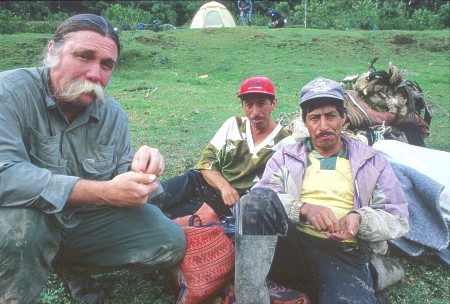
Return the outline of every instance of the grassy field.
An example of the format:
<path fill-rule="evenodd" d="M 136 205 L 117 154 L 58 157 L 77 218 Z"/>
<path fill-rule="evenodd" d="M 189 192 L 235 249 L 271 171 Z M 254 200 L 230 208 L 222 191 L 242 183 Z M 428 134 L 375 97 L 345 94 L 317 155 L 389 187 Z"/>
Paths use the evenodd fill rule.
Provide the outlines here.
<path fill-rule="evenodd" d="M 387 70 L 389 61 L 405 72 L 408 80 L 417 81 L 425 92 L 427 101 L 434 106 L 434 116 L 425 146 L 450 152 L 449 123 L 450 100 L 449 95 L 450 66 L 449 61 L 449 31 L 410 32 L 400 31 L 329 31 L 292 28 L 276 30 L 254 27 L 238 27 L 233 29 L 199 30 L 182 29 L 164 32 L 139 31 L 133 35 L 127 31 L 122 34 L 123 49 L 119 64 L 109 87 L 109 93 L 119 101 L 129 114 L 134 147 L 146 144 L 159 148 L 166 160 L 164 179 L 179 174 L 194 166 L 202 149 L 222 123 L 230 116 L 241 113 L 240 103 L 236 96 L 240 83 L 247 77 L 261 75 L 270 77 L 275 84 L 279 105 L 274 115 L 298 111 L 299 89 L 316 75 L 340 80 L 347 76 L 366 72 L 370 61 L 375 56 L 379 57 L 375 67 L 379 70 Z M 406 278 L 389 291 L 392 303 L 448 303 L 450 282 L 449 269 L 428 253 L 417 259 L 398 257 L 406 272 Z M 169 280 L 164 272 L 146 276 L 130 272 L 118 272 L 101 277 L 111 283 L 110 293 L 107 303 L 175 303 L 174 291 L 167 285 Z M 16 35 L 0 35 L 0 70 L 39 65 L 43 48 L 49 35 L 20 34 Z M 41 303 L 69 303 L 59 279 L 51 276 L 48 286 L 41 297 Z"/>

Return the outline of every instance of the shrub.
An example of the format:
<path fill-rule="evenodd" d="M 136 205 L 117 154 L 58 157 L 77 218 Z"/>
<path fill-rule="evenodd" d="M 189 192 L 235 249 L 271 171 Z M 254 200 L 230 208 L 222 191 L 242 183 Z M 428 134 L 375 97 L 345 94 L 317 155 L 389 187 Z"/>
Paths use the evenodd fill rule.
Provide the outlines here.
<path fill-rule="evenodd" d="M 430 22 L 430 28 L 433 29 L 442 29 L 449 28 L 450 26 L 450 2 L 446 2 L 440 6 L 436 13 L 433 17 L 434 17 Z"/>
<path fill-rule="evenodd" d="M 48 33 L 50 34 L 54 33 L 56 29 L 61 22 L 62 21 L 29 21 L 23 23 L 20 32 L 33 33 Z"/>
<path fill-rule="evenodd" d="M 0 34 L 11 34 L 15 33 L 20 32 L 21 23 L 19 17 L 15 15 L 15 14 L 8 10 L 0 10 Z"/>
<path fill-rule="evenodd" d="M 375 4 L 368 0 L 364 0 L 356 3 L 352 8 L 352 12 L 350 17 L 352 18 L 354 26 L 357 28 L 365 30 L 372 29 L 377 23 L 376 9 Z"/>
<path fill-rule="evenodd" d="M 283 17 L 287 19 L 287 17 L 293 14 L 294 13 L 290 10 L 289 5 L 287 2 L 280 2 L 275 5 L 275 10 L 279 11 Z"/>
<path fill-rule="evenodd" d="M 119 4 L 114 4 L 109 6 L 106 10 L 102 12 L 102 16 L 103 16 L 109 20 L 113 26 L 119 29 L 123 28 L 126 26 L 129 30 L 134 31 L 136 30 L 138 24 L 143 23 L 150 23 L 153 21 L 150 14 L 138 8 L 136 8 L 132 5 L 127 6 L 123 6 Z"/>
<path fill-rule="evenodd" d="M 411 24 L 414 30 L 423 30 L 428 29 L 430 24 L 430 20 L 432 16 L 431 12 L 425 9 L 416 9 L 413 13 L 411 17 Z"/>
<path fill-rule="evenodd" d="M 348 27 L 354 27 L 353 21 L 351 17 L 347 12 L 350 12 L 352 7 L 352 1 L 348 0 L 341 1 L 335 0 L 331 0 L 321 3 L 317 0 L 313 0 L 308 4 L 307 15 L 307 27 L 311 28 L 330 29 L 344 29 Z"/>
<path fill-rule="evenodd" d="M 378 11 L 378 27 L 383 30 L 393 30 L 391 29 L 405 30 L 410 28 L 410 23 L 406 16 L 406 11 L 407 7 L 405 3 L 393 3 L 387 1 L 382 5 Z"/>

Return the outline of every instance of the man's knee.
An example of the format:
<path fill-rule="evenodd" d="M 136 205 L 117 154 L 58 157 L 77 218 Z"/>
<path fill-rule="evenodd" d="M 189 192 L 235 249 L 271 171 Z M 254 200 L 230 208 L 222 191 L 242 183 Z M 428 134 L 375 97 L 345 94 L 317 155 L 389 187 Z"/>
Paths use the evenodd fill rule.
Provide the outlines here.
<path fill-rule="evenodd" d="M 167 218 L 158 210 L 148 210 L 153 208 L 147 208 L 148 216 L 153 223 L 148 223 L 149 229 L 146 231 L 143 227 L 143 235 L 148 235 L 140 240 L 136 240 L 138 243 L 136 247 L 140 249 L 130 251 L 131 257 L 131 263 L 149 270 L 160 269 L 170 267 L 179 262 L 184 255 L 186 248 L 186 243 L 184 231 L 179 225 Z M 154 226 L 150 228 L 150 225 Z"/>
<path fill-rule="evenodd" d="M 48 271 L 52 260 L 56 254 L 59 244 L 59 234 L 55 231 L 51 232 L 52 224 L 47 215 L 37 210 L 24 208 L 0 208 L 0 282 L 0 302 L 12 302 L 17 301 L 21 303 L 28 303 L 37 298 L 40 292 L 45 285 L 47 280 Z"/>
<path fill-rule="evenodd" d="M 284 234 L 284 229 L 278 229 L 283 226 L 285 226 L 279 223 L 286 223 L 286 217 L 285 217 L 282 205 L 276 193 L 272 190 L 268 188 L 257 188 L 252 190 L 241 198 L 237 205 L 238 212 L 237 216 L 239 225 L 242 229 L 242 234 L 271 235 L 279 233 Z"/>
<path fill-rule="evenodd" d="M 166 242 L 160 245 L 161 250 L 159 260 L 160 258 L 160 266 L 166 268 L 174 265 L 180 261 L 184 255 L 186 250 L 186 241 L 184 232 L 182 228 L 177 224 L 173 222 L 165 226 L 165 231 L 161 237 Z"/>
<path fill-rule="evenodd" d="M 27 208 L 0 208 L 0 257 L 8 256 L 14 260 L 19 257 L 23 258 L 26 256 L 36 256 L 43 251 L 50 252 L 54 249 L 52 254 L 56 253 L 59 240 L 55 231 L 51 231 L 53 225 L 47 215 L 38 210 Z"/>

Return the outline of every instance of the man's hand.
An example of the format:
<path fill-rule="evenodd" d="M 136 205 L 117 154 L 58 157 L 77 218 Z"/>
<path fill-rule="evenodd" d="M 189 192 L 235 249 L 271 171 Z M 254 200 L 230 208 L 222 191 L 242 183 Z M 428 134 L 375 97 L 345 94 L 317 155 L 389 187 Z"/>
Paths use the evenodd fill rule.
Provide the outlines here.
<path fill-rule="evenodd" d="M 153 174 L 138 173 L 130 171 L 116 176 L 111 181 L 101 181 L 79 180 L 77 181 L 69 198 L 68 203 L 77 205 L 92 204 L 112 205 L 122 207 L 130 207 L 139 206 L 145 204 L 147 201 L 149 194 L 158 190 L 157 176 Z"/>
<path fill-rule="evenodd" d="M 225 184 L 220 190 L 224 203 L 229 206 L 233 206 L 240 198 L 240 196 L 236 189 L 234 189 L 231 185 L 227 184 Z"/>
<path fill-rule="evenodd" d="M 305 203 L 300 210 L 300 216 L 305 217 L 310 224 L 318 231 L 325 231 L 329 233 L 334 233 L 339 231 L 339 224 L 337 219 L 335 215 L 331 209 L 327 207 L 308 203 Z"/>
<path fill-rule="evenodd" d="M 359 230 L 361 218 L 360 214 L 355 212 L 351 212 L 344 217 L 339 220 L 339 224 L 340 230 L 339 232 L 331 233 L 327 232 L 326 235 L 331 238 L 340 241 L 348 239 L 356 236 Z"/>
<path fill-rule="evenodd" d="M 131 165 L 131 170 L 138 173 L 152 174 L 158 176 L 160 176 L 163 172 L 165 167 L 165 163 L 163 157 L 160 153 L 158 149 L 152 148 L 148 146 L 144 145 L 139 148 L 137 152 L 134 156 Z"/>
<path fill-rule="evenodd" d="M 239 200 L 240 196 L 236 189 L 233 188 L 229 183 L 222 175 L 220 172 L 213 170 L 201 170 L 201 174 L 209 185 L 219 190 L 222 196 L 222 199 L 227 206 L 232 206 Z"/>
<path fill-rule="evenodd" d="M 118 175 L 108 182 L 108 202 L 112 205 L 123 207 L 129 207 L 142 205 L 146 203 L 149 194 L 157 190 L 159 186 L 157 182 L 157 176 L 153 174 L 138 173 L 132 172 L 127 172 L 122 174 Z"/>

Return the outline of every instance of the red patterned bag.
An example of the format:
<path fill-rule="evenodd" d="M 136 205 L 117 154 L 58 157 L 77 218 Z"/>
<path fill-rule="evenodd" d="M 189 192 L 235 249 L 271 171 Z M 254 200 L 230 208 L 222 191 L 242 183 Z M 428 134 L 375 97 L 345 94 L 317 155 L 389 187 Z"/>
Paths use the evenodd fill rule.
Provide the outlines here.
<path fill-rule="evenodd" d="M 178 265 L 170 269 L 169 273 L 176 281 L 181 290 L 176 303 L 179 304 L 200 304 L 211 300 L 211 297 L 222 291 L 225 285 L 234 275 L 234 246 L 231 240 L 226 236 L 214 211 L 205 203 L 195 215 L 173 220 L 182 226 L 185 233 L 187 244 L 187 249 L 185 255 Z M 189 222 L 189 226 L 184 226 L 187 218 Z M 213 223 L 217 223 L 219 225 L 211 225 L 211 218 Z M 202 222 L 208 224 L 208 226 L 202 226 Z"/>

